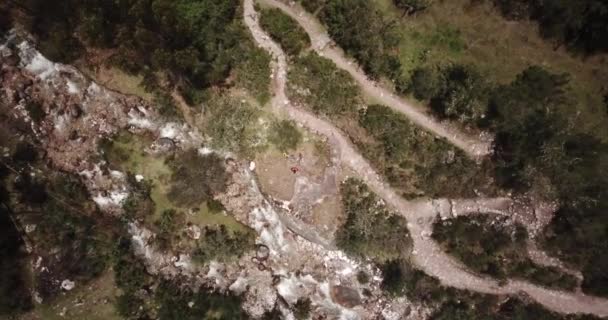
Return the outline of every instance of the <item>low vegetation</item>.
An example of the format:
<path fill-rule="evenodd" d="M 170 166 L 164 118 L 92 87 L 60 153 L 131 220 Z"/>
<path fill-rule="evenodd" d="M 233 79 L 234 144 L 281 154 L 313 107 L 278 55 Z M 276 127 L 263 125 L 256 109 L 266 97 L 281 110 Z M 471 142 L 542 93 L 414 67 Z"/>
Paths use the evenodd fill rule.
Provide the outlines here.
<path fill-rule="evenodd" d="M 262 9 L 260 17 L 260 26 L 277 42 L 278 42 L 286 53 L 291 56 L 295 56 L 301 53 L 302 51 L 310 46 L 310 40 L 306 32 L 301 28 L 299 24 L 277 8 L 272 8 L 270 9 Z"/>
<path fill-rule="evenodd" d="M 232 232 L 222 225 L 215 227 L 205 227 L 203 231 L 197 247 L 193 254 L 193 258 L 200 263 L 206 263 L 213 260 L 217 261 L 226 262 L 238 258 L 248 251 L 254 249 L 254 243 L 255 237 L 253 232 L 249 230 L 245 232 L 237 231 Z"/>
<path fill-rule="evenodd" d="M 172 175 L 171 176 L 171 186 L 167 195 L 170 201 L 181 207 L 194 207 L 203 202 L 211 200 L 215 194 L 225 191 L 227 184 L 227 176 L 224 164 L 224 160 L 214 153 L 204 155 L 200 155 L 197 150 L 191 149 L 177 155 L 175 159 L 171 164 Z"/>
<path fill-rule="evenodd" d="M 288 89 L 289 96 L 311 108 L 317 113 L 333 116 L 342 115 L 355 112 L 361 104 L 361 99 L 359 95 L 359 89 L 348 73 L 342 70 L 338 69 L 332 61 L 322 57 L 313 52 L 296 58 L 295 57 L 293 66 L 289 69 L 288 76 L 290 85 Z"/>
<path fill-rule="evenodd" d="M 260 112 L 244 100 L 240 100 L 226 95 L 214 95 L 210 99 L 205 110 L 205 123 L 202 128 L 207 135 L 212 139 L 211 143 L 214 148 L 234 152 L 240 155 L 247 156 L 251 155 L 260 148 L 264 147 L 265 139 L 262 135 L 263 131 L 258 120 L 260 116 Z"/>
<path fill-rule="evenodd" d="M 407 198 L 422 193 L 429 196 L 464 196 L 471 195 L 469 185 L 475 185 L 482 189 L 484 184 L 481 180 L 484 174 L 480 168 L 458 149 L 422 130 L 413 124 L 401 114 L 381 105 L 371 105 L 365 111 L 360 113 L 359 124 L 377 141 L 376 145 L 367 143 L 359 146 L 380 172 L 384 173 L 392 186 L 401 190 Z"/>
<path fill-rule="evenodd" d="M 487 215 L 476 215 L 478 216 L 460 217 L 444 221 L 437 221 L 434 225 L 433 238 L 440 243 L 446 252 L 455 256 L 475 272 L 489 275 L 500 280 L 506 280 L 512 278 L 521 278 L 544 286 L 570 290 L 574 289 L 577 284 L 576 278 L 555 268 L 535 265 L 528 257 L 526 240 L 527 234 L 523 226 L 518 224 L 512 225 L 506 219 Z"/>
<path fill-rule="evenodd" d="M 241 44 L 242 48 L 238 53 L 239 57 L 236 65 L 234 69 L 236 85 L 247 90 L 249 94 L 256 98 L 256 99 L 262 106 L 269 101 L 271 96 L 270 91 L 270 83 L 271 71 L 270 69 L 271 57 L 264 49 L 256 47 L 252 40 L 245 41 Z"/>
<path fill-rule="evenodd" d="M 336 244 L 344 251 L 355 256 L 371 258 L 378 263 L 403 257 L 408 255 L 412 245 L 405 219 L 389 211 L 381 199 L 371 192 L 367 186 L 360 181 L 350 178 L 341 185 L 341 197 L 347 221 L 338 229 L 336 236 Z"/>

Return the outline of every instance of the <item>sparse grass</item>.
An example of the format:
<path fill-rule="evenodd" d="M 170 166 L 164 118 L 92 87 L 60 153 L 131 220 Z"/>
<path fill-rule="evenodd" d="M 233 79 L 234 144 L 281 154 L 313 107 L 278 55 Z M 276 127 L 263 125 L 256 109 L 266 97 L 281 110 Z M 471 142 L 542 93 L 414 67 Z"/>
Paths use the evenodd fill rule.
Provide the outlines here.
<path fill-rule="evenodd" d="M 142 75 L 131 75 L 116 67 L 101 66 L 97 72 L 88 70 L 86 73 L 92 76 L 102 85 L 112 90 L 125 94 L 134 95 L 140 97 L 149 102 L 154 102 L 154 95 L 145 89 L 141 82 L 145 79 Z"/>

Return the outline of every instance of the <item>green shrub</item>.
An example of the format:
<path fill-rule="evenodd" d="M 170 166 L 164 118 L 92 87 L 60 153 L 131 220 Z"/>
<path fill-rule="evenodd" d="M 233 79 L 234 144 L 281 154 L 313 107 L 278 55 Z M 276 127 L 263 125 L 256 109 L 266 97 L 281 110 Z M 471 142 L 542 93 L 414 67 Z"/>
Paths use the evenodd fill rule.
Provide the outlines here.
<path fill-rule="evenodd" d="M 332 61 L 322 57 L 313 52 L 306 55 L 296 58 L 293 65 L 289 70 L 288 74 L 290 86 L 288 89 L 289 96 L 313 109 L 315 112 L 332 116 L 351 113 L 357 110 L 361 103 L 361 99 L 359 89 L 354 81 L 347 72 L 338 69 Z"/>
<path fill-rule="evenodd" d="M 346 214 L 346 221 L 338 230 L 336 236 L 336 245 L 348 253 L 361 257 L 367 257 L 379 262 L 397 258 L 408 255 L 412 245 L 405 219 L 390 212 L 376 195 L 371 192 L 367 186 L 360 181 L 350 178 L 341 185 L 341 194 L 343 206 Z"/>
<path fill-rule="evenodd" d="M 183 207 L 194 207 L 207 200 L 212 199 L 213 195 L 224 191 L 227 185 L 227 175 L 225 171 L 224 160 L 214 153 L 206 155 L 200 155 L 196 150 L 192 149 L 177 155 L 176 159 L 172 162 L 171 166 L 172 172 L 170 189 L 167 195 L 169 199 L 177 205 Z"/>
<path fill-rule="evenodd" d="M 235 67 L 236 79 L 236 84 L 246 90 L 255 97 L 260 104 L 264 104 L 270 100 L 270 81 L 271 71 L 270 69 L 271 57 L 264 49 L 256 47 L 252 41 L 244 41 L 238 53 L 239 57 Z"/>
<path fill-rule="evenodd" d="M 228 231 L 224 225 L 220 225 L 217 227 L 205 227 L 202 235 L 197 247 L 193 253 L 193 259 L 201 263 L 206 263 L 213 260 L 222 261 L 228 261 L 239 257 L 246 252 L 254 248 L 254 238 L 253 233 L 236 231 L 232 232 Z"/>
<path fill-rule="evenodd" d="M 278 42 L 287 54 L 293 56 L 297 55 L 305 49 L 310 46 L 310 40 L 307 34 L 297 22 L 277 8 L 273 8 L 271 9 L 264 9 L 261 11 L 260 24 L 265 31 L 268 32 L 273 39 Z"/>

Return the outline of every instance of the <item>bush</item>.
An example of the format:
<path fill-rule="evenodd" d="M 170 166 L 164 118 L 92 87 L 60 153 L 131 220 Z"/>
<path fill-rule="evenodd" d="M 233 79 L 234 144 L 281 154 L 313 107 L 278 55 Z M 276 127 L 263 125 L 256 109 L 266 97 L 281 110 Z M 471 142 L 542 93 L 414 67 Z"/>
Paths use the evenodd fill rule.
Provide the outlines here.
<path fill-rule="evenodd" d="M 392 23 L 385 20 L 382 14 L 374 8 L 372 2 L 365 0 L 334 0 L 326 2 L 319 12 L 320 19 L 326 26 L 331 37 L 348 53 L 357 59 L 367 73 L 376 78 L 384 76 L 395 80 L 401 73 L 401 65 L 396 53 L 399 40 L 397 32 Z"/>
<path fill-rule="evenodd" d="M 492 221 L 493 217 L 486 215 L 475 215 L 477 216 L 458 217 L 454 219 L 445 221 L 437 221 L 433 228 L 433 238 L 441 244 L 447 252 L 455 256 L 474 271 L 492 276 L 499 279 L 505 279 L 513 277 L 522 278 L 549 287 L 556 287 L 562 289 L 572 289 L 576 286 L 577 282 L 573 276 L 566 274 L 555 268 L 535 265 L 527 256 L 527 234 L 523 226 L 516 224 L 514 226 L 506 225 L 506 220 L 502 218 L 498 221 Z"/>
<path fill-rule="evenodd" d="M 203 234 L 200 239 L 197 247 L 193 253 L 193 257 L 197 262 L 206 263 L 213 260 L 225 262 L 242 256 L 246 252 L 254 248 L 254 237 L 252 232 L 241 232 L 237 231 L 231 232 L 223 225 L 219 225 L 219 227 L 205 227 Z"/>
<path fill-rule="evenodd" d="M 275 145 L 280 151 L 287 152 L 285 151 L 296 149 L 300 143 L 302 139 L 302 135 L 295 125 L 294 121 L 284 120 L 273 122 L 269 139 L 271 143 Z"/>
<path fill-rule="evenodd" d="M 436 96 L 441 89 L 441 82 L 438 75 L 432 69 L 428 68 L 417 68 L 413 73 L 411 79 L 411 90 L 415 98 L 421 100 L 428 100 Z"/>
<path fill-rule="evenodd" d="M 367 186 L 360 181 L 350 178 L 341 185 L 341 194 L 343 206 L 346 214 L 346 221 L 338 230 L 336 234 L 336 245 L 348 253 L 360 257 L 371 258 L 378 262 L 382 262 L 408 255 L 412 244 L 406 224 L 406 220 L 390 212 L 378 197 L 369 190 Z"/>
<path fill-rule="evenodd" d="M 346 71 L 341 70 L 330 60 L 320 57 L 316 53 L 312 52 L 307 55 L 295 58 L 294 64 L 289 70 L 288 75 L 290 85 L 288 89 L 289 96 L 313 109 L 315 112 L 331 116 L 342 115 L 355 112 L 361 103 L 361 99 L 358 86 Z"/>
<path fill-rule="evenodd" d="M 228 177 L 225 171 L 224 160 L 214 153 L 206 155 L 200 155 L 197 150 L 191 149 L 178 155 L 171 165 L 172 172 L 170 189 L 167 195 L 169 199 L 177 205 L 183 207 L 195 207 L 205 201 L 212 199 L 213 195 L 225 191 Z"/>
<path fill-rule="evenodd" d="M 248 156 L 255 152 L 257 148 L 261 147 L 263 143 L 261 134 L 261 130 L 258 125 L 259 112 L 248 104 L 229 97 L 219 96 L 221 97 L 212 97 L 208 103 L 208 107 L 205 111 L 207 116 L 206 123 L 204 130 L 211 138 L 211 142 L 213 147 L 237 153 L 241 155 Z"/>
<path fill-rule="evenodd" d="M 431 0 L 393 0 L 393 3 L 400 9 L 404 10 L 404 14 L 410 15 L 426 10 L 430 5 Z"/>
<path fill-rule="evenodd" d="M 271 69 L 270 71 L 271 56 L 263 49 L 257 47 L 250 41 L 244 41 L 238 54 L 239 57 L 235 67 L 236 79 L 236 84 L 245 89 L 256 98 L 260 104 L 264 104 L 270 100 L 270 83 Z"/>
<path fill-rule="evenodd" d="M 270 9 L 264 9 L 261 11 L 260 24 L 265 31 L 269 33 L 272 38 L 279 43 L 285 52 L 289 55 L 293 56 L 297 55 L 305 49 L 310 46 L 310 40 L 307 34 L 297 22 L 277 8 Z"/>

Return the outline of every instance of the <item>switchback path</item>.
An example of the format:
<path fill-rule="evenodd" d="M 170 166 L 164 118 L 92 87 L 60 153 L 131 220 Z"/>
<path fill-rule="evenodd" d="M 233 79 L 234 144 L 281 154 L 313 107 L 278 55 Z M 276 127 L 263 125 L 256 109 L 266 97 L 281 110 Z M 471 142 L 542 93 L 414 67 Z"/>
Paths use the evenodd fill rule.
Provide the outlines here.
<path fill-rule="evenodd" d="M 410 202 L 401 197 L 388 186 L 367 161 L 360 155 L 341 131 L 328 122 L 308 112 L 298 108 L 291 103 L 285 94 L 287 67 L 287 58 L 282 50 L 260 27 L 257 13 L 254 8 L 253 0 L 244 0 L 244 21 L 256 42 L 273 56 L 272 66 L 274 75 L 273 80 L 274 97 L 271 102 L 273 112 L 290 118 L 310 130 L 327 137 L 331 146 L 340 157 L 342 165 L 350 167 L 374 192 L 386 202 L 389 207 L 399 213 L 407 219 L 414 246 L 414 263 L 428 274 L 437 278 L 445 285 L 490 294 L 515 294 L 522 291 L 549 309 L 562 313 L 588 313 L 604 316 L 608 316 L 608 300 L 584 295 L 580 293 L 573 293 L 551 290 L 522 281 L 512 280 L 500 287 L 496 280 L 474 274 L 454 258 L 442 251 L 438 244 L 428 237 L 432 231 L 432 219 L 438 215 L 436 200 Z M 485 199 L 461 200 L 461 208 L 469 205 L 473 208 L 501 211 L 505 209 L 505 198 Z"/>
<path fill-rule="evenodd" d="M 439 137 L 445 138 L 448 142 L 461 149 L 472 158 L 481 158 L 492 152 L 492 142 L 490 138 L 465 134 L 449 123 L 439 121 L 397 95 L 393 92 L 367 77 L 361 68 L 351 59 L 347 58 L 343 51 L 336 47 L 330 45 L 332 41 L 324 27 L 310 14 L 296 4 L 292 6 L 277 0 L 260 0 L 260 2 L 280 9 L 297 21 L 310 37 L 313 49 L 320 55 L 329 59 L 335 63 L 337 67 L 349 73 L 362 89 L 364 93 L 373 98 L 380 103 L 389 107 L 405 115 L 414 123 Z"/>

